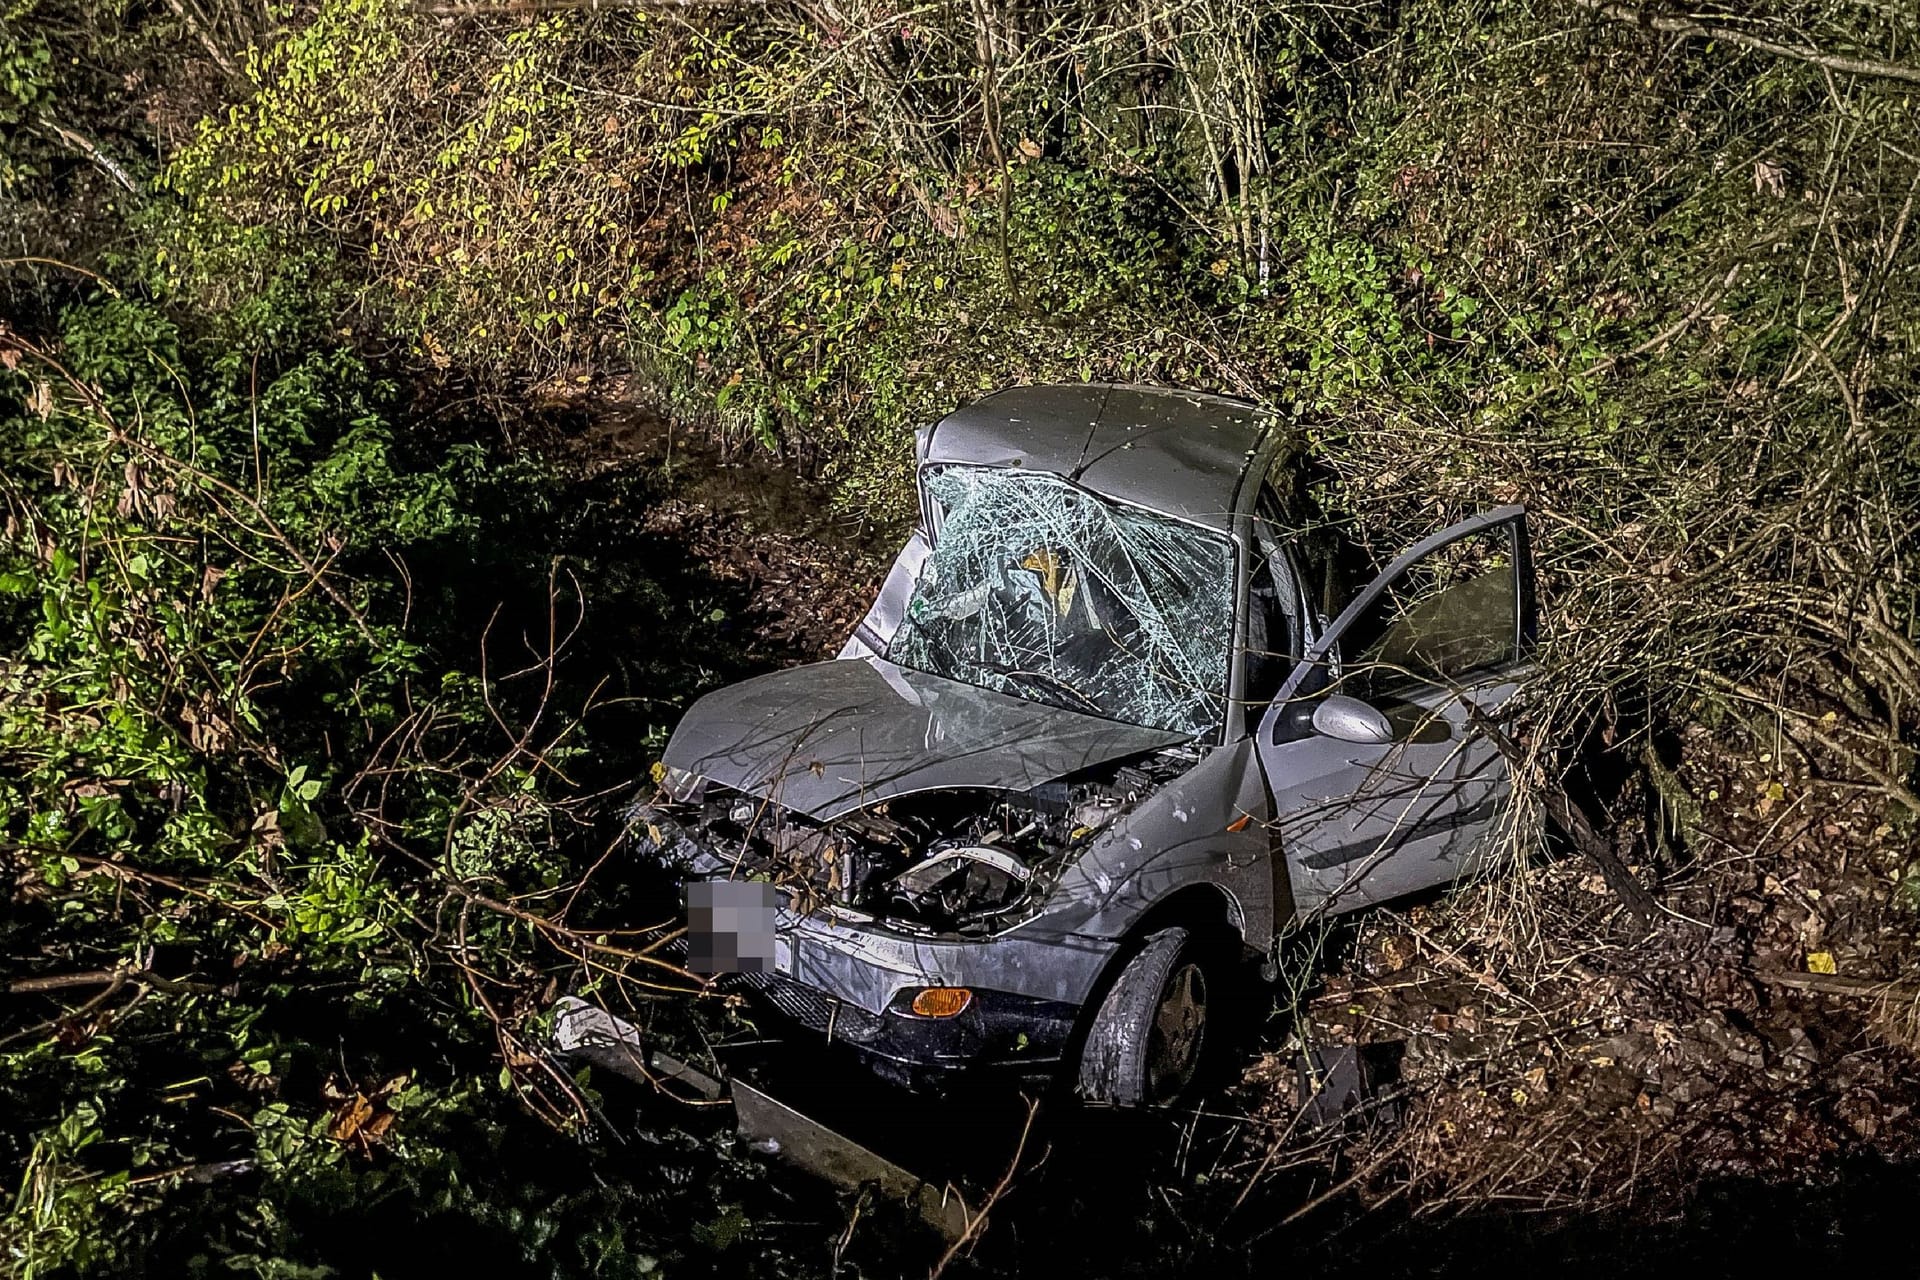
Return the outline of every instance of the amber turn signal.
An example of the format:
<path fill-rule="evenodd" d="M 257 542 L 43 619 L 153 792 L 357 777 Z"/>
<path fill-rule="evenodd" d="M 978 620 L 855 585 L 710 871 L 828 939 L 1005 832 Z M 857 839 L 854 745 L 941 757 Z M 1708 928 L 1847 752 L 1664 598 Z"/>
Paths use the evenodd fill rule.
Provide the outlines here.
<path fill-rule="evenodd" d="M 969 989 L 955 987 L 930 987 L 919 991 L 913 999 L 910 1006 L 913 1013 L 919 1016 L 931 1018 L 949 1018 L 957 1016 L 969 1006 L 972 997 Z"/>

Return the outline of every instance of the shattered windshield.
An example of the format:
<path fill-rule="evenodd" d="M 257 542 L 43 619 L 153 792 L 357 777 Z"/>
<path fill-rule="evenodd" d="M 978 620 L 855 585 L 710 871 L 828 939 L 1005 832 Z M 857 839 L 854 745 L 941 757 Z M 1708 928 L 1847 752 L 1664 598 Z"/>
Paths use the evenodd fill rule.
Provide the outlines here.
<path fill-rule="evenodd" d="M 1232 625 L 1233 544 L 1222 535 L 1098 498 L 1050 474 L 953 465 L 923 472 L 922 487 L 944 513 L 935 548 L 924 566 L 886 658 L 901 665 L 1031 700 L 1196 737 L 1216 729 L 1224 716 Z"/>

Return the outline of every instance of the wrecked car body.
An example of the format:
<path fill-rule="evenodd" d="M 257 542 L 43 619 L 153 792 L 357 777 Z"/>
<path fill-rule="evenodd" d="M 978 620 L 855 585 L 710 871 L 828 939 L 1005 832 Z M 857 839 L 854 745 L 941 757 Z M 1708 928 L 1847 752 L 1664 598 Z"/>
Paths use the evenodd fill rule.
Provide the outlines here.
<path fill-rule="evenodd" d="M 633 813 L 638 848 L 688 878 L 766 879 L 778 900 L 773 971 L 729 975 L 791 1019 L 855 1050 L 880 1074 L 915 1087 L 978 1071 L 1071 1078 L 1085 1097 L 1126 1104 L 1169 1102 L 1191 1086 L 1206 1034 L 1209 978 L 1225 955 L 1272 955 L 1279 935 L 1303 919 L 1412 893 L 1470 872 L 1510 791 L 1502 756 L 1474 728 L 1519 686 L 1535 631 L 1524 515 L 1503 507 L 1425 539 L 1356 594 L 1340 590 L 1338 540 L 1306 511 L 1295 433 L 1251 404 L 1154 388 L 1090 385 L 1011 389 L 949 415 L 917 440 L 921 522 L 838 659 L 758 677 L 708 694 L 687 713 L 665 751 L 662 793 Z"/>

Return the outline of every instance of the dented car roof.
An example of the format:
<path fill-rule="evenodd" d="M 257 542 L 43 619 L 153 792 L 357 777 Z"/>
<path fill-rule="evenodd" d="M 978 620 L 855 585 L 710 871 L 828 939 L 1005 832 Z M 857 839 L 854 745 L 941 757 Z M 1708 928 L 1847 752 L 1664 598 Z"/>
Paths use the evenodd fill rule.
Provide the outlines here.
<path fill-rule="evenodd" d="M 1230 530 L 1244 480 L 1275 420 L 1271 413 L 1252 404 L 1220 396 L 1133 385 L 1085 384 L 1020 387 L 997 393 L 955 411 L 932 427 L 924 444 L 923 463 L 1019 467 L 1057 474 L 1092 492 L 1217 529 Z"/>

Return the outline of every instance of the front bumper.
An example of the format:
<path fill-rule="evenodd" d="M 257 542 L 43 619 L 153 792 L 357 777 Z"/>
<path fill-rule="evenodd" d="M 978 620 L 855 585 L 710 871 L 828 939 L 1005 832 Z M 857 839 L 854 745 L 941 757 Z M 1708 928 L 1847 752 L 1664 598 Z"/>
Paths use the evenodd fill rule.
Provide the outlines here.
<path fill-rule="evenodd" d="M 976 988 L 966 1010 L 951 1018 L 925 1018 L 892 1007 L 875 1014 L 853 1003 L 779 974 L 730 974 L 719 983 L 722 989 L 738 991 L 788 1022 L 850 1052 L 878 1077 L 916 1091 L 937 1091 L 975 1077 L 1039 1082 L 1053 1076 L 1066 1052 L 1079 1010 L 1079 1005 Z"/>
<path fill-rule="evenodd" d="M 776 912 L 773 972 L 730 974 L 718 985 L 750 996 L 794 1024 L 854 1052 L 880 1076 L 918 1089 L 976 1071 L 1034 1079 L 1051 1073 L 1066 1053 L 1078 1013 L 1089 999 L 1119 943 L 1075 933 L 1045 911 L 993 939 L 966 940 L 912 936 L 828 908 L 808 915 L 793 911 L 790 904 Z M 669 816 L 655 812 L 650 819 L 662 860 L 688 880 L 726 877 L 734 866 Z M 923 1018 L 906 1011 L 914 993 L 926 987 L 964 987 L 975 994 L 968 1008 L 952 1019 Z"/>

